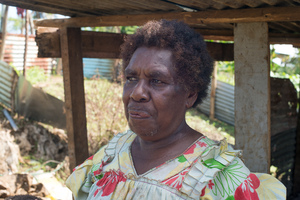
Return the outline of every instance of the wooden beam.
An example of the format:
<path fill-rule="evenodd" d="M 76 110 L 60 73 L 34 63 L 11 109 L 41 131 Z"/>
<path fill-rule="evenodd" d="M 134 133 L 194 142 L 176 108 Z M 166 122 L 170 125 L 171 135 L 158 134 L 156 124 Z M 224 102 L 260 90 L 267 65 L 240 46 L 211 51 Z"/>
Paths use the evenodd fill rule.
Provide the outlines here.
<path fill-rule="evenodd" d="M 124 34 L 108 33 L 98 32 L 82 31 L 82 51 L 83 57 L 96 58 L 119 58 L 120 50 L 120 45 L 123 43 L 125 35 Z M 36 41 L 39 49 L 38 53 L 38 57 L 61 57 L 60 36 L 59 32 L 47 33 L 41 33 L 37 32 Z M 211 55 L 215 60 L 222 61 L 233 61 L 233 44 L 215 43 L 207 42 L 207 48 Z"/>
<path fill-rule="evenodd" d="M 207 47 L 208 51 L 212 57 L 215 61 L 233 61 L 234 59 L 233 53 L 234 51 L 234 47 L 233 43 L 220 43 L 210 42 L 206 42 Z"/>
<path fill-rule="evenodd" d="M 62 28 L 60 31 L 60 42 L 62 51 L 61 52 L 63 67 L 63 74 L 65 94 L 66 128 L 67 126 L 68 144 L 68 153 L 70 160 L 70 168 L 71 170 L 76 166 L 82 163 L 88 156 L 88 150 L 87 133 L 86 122 L 85 99 L 83 76 L 83 70 L 81 44 L 81 32 L 80 28 Z"/>
<path fill-rule="evenodd" d="M 141 25 L 145 23 L 150 20 L 169 19 L 174 19 L 181 20 L 185 22 L 190 25 L 204 24 L 221 23 L 230 23 L 253 22 L 261 22 L 284 21 L 300 21 L 300 7 L 273 7 L 269 8 L 260 8 L 242 9 L 220 10 L 216 10 L 193 12 L 164 13 L 157 14 L 131 15 L 120 15 L 108 16 L 88 17 L 72 18 L 64 19 L 53 19 L 35 20 L 35 26 L 54 27 L 86 27 L 109 26 L 126 26 Z"/>
<path fill-rule="evenodd" d="M 234 40 L 233 30 L 222 30 L 216 29 L 218 30 L 212 29 L 194 29 L 202 35 L 204 39 L 209 40 L 231 41 L 235 41 Z M 272 44 L 291 44 L 297 46 L 299 46 L 300 40 L 300 34 L 282 33 L 269 33 L 269 43 Z"/>
<path fill-rule="evenodd" d="M 266 22 L 257 22 L 255 23 L 237 23 L 234 32 L 235 36 L 234 45 L 235 71 L 235 140 L 236 148 L 244 151 L 243 156 L 246 165 L 251 171 L 268 173 L 270 168 L 270 161 L 271 155 L 270 146 L 271 144 L 270 131 L 270 63 L 268 36 L 268 27 Z"/>
<path fill-rule="evenodd" d="M 289 44 L 296 45 L 300 43 L 300 34 L 290 34 L 274 33 L 269 33 L 269 43 L 272 44 Z"/>
<path fill-rule="evenodd" d="M 81 36 L 81 40 L 82 56 L 90 58 L 118 58 L 120 51 L 120 46 L 124 40 L 124 35 L 122 34 L 107 33 L 99 32 L 82 31 Z M 38 57 L 61 57 L 60 33 L 59 31 L 51 33 L 39 33 L 37 30 L 36 42 L 38 46 L 39 51 L 38 52 Z"/>

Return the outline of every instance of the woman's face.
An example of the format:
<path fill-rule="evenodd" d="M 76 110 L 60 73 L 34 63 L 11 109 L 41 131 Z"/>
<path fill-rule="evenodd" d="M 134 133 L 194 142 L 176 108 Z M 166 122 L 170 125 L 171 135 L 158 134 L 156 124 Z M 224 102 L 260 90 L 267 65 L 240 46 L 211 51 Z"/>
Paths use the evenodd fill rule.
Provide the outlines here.
<path fill-rule="evenodd" d="M 172 56 L 172 52 L 170 50 L 160 49 L 153 47 L 149 48 L 145 47 L 140 47 L 135 52 L 125 70 L 125 75 L 126 81 L 123 92 L 123 101 L 126 115 L 130 128 L 133 131 L 144 140 L 149 141 L 156 141 L 167 137 L 179 131 L 186 126 L 185 119 L 185 113 L 187 108 L 190 107 L 190 94 L 184 90 L 182 86 L 177 83 Z"/>

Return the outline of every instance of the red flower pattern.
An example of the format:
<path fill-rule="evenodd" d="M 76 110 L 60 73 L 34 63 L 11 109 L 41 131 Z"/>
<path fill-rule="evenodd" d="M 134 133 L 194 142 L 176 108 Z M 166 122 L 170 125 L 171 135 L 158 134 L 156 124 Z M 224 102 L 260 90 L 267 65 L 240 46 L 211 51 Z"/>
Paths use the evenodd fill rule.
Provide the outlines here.
<path fill-rule="evenodd" d="M 208 145 L 204 142 L 198 141 L 197 144 L 201 147 L 206 147 Z"/>
<path fill-rule="evenodd" d="M 183 155 L 193 154 L 194 152 L 195 147 L 196 149 L 196 144 L 194 144 L 182 154 L 185 154 Z"/>
<path fill-rule="evenodd" d="M 206 186 L 202 189 L 200 197 L 204 196 L 205 194 L 205 192 Z"/>
<path fill-rule="evenodd" d="M 236 190 L 234 195 L 234 199 L 245 200 L 259 200 L 258 194 L 257 193 L 255 189 L 259 188 L 260 182 L 256 175 L 254 174 L 250 174 L 247 178 L 247 179 L 243 181 L 243 182 Z"/>
<path fill-rule="evenodd" d="M 208 184 L 209 189 L 212 189 L 214 185 L 214 184 L 211 179 Z"/>
<path fill-rule="evenodd" d="M 116 187 L 119 182 L 125 182 L 126 180 L 124 173 L 119 170 L 120 171 L 111 171 L 113 170 L 106 172 L 104 175 L 96 184 L 99 188 L 95 191 L 94 196 L 95 197 L 102 189 L 102 193 L 101 196 L 109 196 L 114 191 Z"/>
<path fill-rule="evenodd" d="M 92 160 L 94 156 L 93 154 L 92 156 L 91 156 L 86 160 Z"/>
<path fill-rule="evenodd" d="M 187 168 L 181 172 L 175 175 L 170 178 L 163 181 L 161 182 L 163 183 L 177 189 L 177 190 L 181 189 L 183 180 L 184 180 L 185 176 L 185 174 L 189 171 L 190 167 L 188 168 Z"/>
<path fill-rule="evenodd" d="M 193 154 L 196 147 L 198 146 L 203 147 L 207 147 L 207 144 L 205 142 L 199 141 L 194 144 L 188 149 L 184 152 L 184 155 Z"/>
<path fill-rule="evenodd" d="M 93 172 L 93 173 L 95 177 L 101 174 L 103 170 L 103 166 L 107 164 L 103 161 L 102 162 L 97 170 Z"/>

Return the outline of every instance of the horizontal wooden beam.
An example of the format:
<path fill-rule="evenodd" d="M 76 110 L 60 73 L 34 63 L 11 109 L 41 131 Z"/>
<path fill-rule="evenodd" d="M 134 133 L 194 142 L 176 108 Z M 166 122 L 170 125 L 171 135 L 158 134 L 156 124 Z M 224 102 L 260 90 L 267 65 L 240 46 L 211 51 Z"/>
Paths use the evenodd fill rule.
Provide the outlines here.
<path fill-rule="evenodd" d="M 119 58 L 120 50 L 120 45 L 123 43 L 125 35 L 123 34 L 110 33 L 96 32 L 86 31 L 82 31 L 81 34 L 82 45 L 81 43 L 83 57 L 94 58 Z M 61 57 L 60 31 L 49 33 L 38 33 L 39 29 L 37 32 L 36 40 L 38 48 L 38 57 Z M 207 48 L 211 55 L 215 60 L 222 61 L 233 61 L 233 44 L 227 44 L 207 42 Z"/>
<path fill-rule="evenodd" d="M 242 9 L 220 10 L 216 10 L 193 12 L 165 13 L 156 14 L 132 15 L 121 15 L 107 16 L 89 17 L 85 17 L 62 19 L 52 19 L 36 20 L 35 23 L 36 26 L 52 27 L 59 27 L 63 26 L 68 27 L 86 27 L 109 26 L 126 26 L 141 25 L 145 23 L 150 20 L 169 19 L 174 19 L 181 20 L 191 25 L 203 24 L 222 23 L 230 23 L 253 22 L 261 22 L 284 21 L 300 21 L 300 7 L 273 7 L 269 8 L 258 8 Z"/>
<path fill-rule="evenodd" d="M 207 40 L 212 40 L 229 41 L 233 41 L 234 39 L 233 30 L 225 30 L 203 29 L 194 29 L 201 34 L 202 34 L 203 38 Z M 300 42 L 300 34 L 296 34 L 276 33 L 269 33 L 269 43 L 272 44 L 291 44 L 295 46 L 299 46 Z"/>
<path fill-rule="evenodd" d="M 99 32 L 81 31 L 81 38 L 82 42 L 81 44 L 83 57 L 92 58 L 118 58 L 120 51 L 120 46 L 124 40 L 124 35 L 122 34 L 107 33 Z M 38 33 L 37 31 L 36 41 L 38 48 L 38 57 L 61 57 L 60 40 L 60 31 L 49 33 Z"/>

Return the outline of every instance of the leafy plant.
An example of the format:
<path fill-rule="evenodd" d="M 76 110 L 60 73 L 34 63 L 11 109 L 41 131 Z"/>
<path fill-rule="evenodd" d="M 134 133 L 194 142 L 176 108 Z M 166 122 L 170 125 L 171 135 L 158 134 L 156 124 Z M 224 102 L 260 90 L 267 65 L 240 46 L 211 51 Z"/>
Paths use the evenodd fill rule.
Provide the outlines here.
<path fill-rule="evenodd" d="M 46 81 L 48 77 L 47 76 L 45 73 L 45 72 L 42 68 L 38 67 L 32 67 L 28 69 L 27 68 L 26 75 L 26 79 L 34 85 L 38 83 L 38 82 L 45 81 Z"/>

